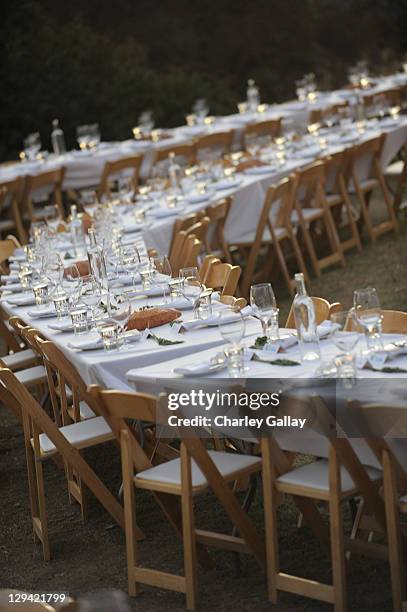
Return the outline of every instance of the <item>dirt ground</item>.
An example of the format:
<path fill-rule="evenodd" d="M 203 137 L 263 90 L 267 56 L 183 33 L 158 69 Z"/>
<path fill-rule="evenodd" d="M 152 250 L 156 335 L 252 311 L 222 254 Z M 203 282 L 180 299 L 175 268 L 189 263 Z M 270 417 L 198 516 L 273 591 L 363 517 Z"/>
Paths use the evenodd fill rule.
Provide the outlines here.
<path fill-rule="evenodd" d="M 91 499 L 87 520 L 83 523 L 77 506 L 68 504 L 66 485 L 63 474 L 49 461 L 45 466 L 45 477 L 52 557 L 51 562 L 43 562 L 39 545 L 34 544 L 30 522 L 25 461 L 21 428 L 4 407 L 0 406 L 0 587 L 52 592 L 65 591 L 74 596 L 101 589 L 126 589 L 126 563 L 124 535 L 99 505 Z M 407 220 L 403 218 L 400 233 L 384 236 L 373 246 L 365 245 L 363 252 L 347 254 L 347 268 L 326 271 L 321 278 L 311 282 L 310 292 L 333 301 L 339 300 L 350 306 L 353 288 L 369 285 L 377 287 L 383 308 L 407 310 Z M 214 569 L 207 573 L 201 571 L 199 577 L 199 609 L 223 611 L 261 611 L 270 609 L 266 594 L 264 574 L 250 557 L 243 558 L 238 572 L 233 555 L 213 550 Z M 287 499 L 280 509 L 280 549 L 282 570 L 330 582 L 330 561 L 311 535 L 307 527 L 296 528 L 297 510 Z M 140 546 L 141 560 L 148 566 L 173 571 L 182 571 L 182 552 L 179 542 L 148 493 L 137 492 L 138 521 L 147 536 Z M 388 563 L 353 556 L 348 565 L 349 610 L 380 612 L 391 610 L 391 599 Z M 146 588 L 138 598 L 131 601 L 132 609 L 144 612 L 185 611 L 184 597 L 180 594 Z M 110 444 L 87 452 L 87 458 L 112 490 L 117 493 L 120 481 L 120 462 L 117 449 Z M 230 525 L 220 507 L 209 494 L 198 499 L 196 505 L 197 526 L 229 531 Z M 273 609 L 284 611 L 313 611 L 332 610 L 332 606 L 283 594 L 278 605 Z M 261 492 L 258 491 L 251 513 L 259 529 L 263 529 Z M 289 300 L 284 299 L 279 301 L 283 317 L 288 312 Z"/>

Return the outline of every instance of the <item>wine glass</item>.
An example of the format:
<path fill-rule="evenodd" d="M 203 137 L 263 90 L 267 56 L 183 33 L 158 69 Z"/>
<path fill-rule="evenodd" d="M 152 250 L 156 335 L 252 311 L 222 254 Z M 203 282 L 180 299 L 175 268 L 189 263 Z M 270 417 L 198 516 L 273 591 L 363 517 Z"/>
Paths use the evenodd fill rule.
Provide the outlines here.
<path fill-rule="evenodd" d="M 45 277 L 50 281 L 51 285 L 51 289 L 50 294 L 54 293 L 61 285 L 64 272 L 64 267 L 62 261 L 60 257 L 57 253 L 49 253 L 43 257 L 42 270 Z"/>
<path fill-rule="evenodd" d="M 141 260 L 139 251 L 135 245 L 132 245 L 124 247 L 120 250 L 120 262 L 126 274 L 130 276 L 132 280 L 133 287 L 135 287 L 137 275 L 138 270 L 139 271 Z"/>
<path fill-rule="evenodd" d="M 131 303 L 129 297 L 123 292 L 118 292 L 110 291 L 108 294 L 108 302 L 107 306 L 109 318 L 116 324 L 119 330 L 119 334 L 123 340 L 122 346 L 124 347 L 126 343 L 125 333 L 127 324 L 131 315 Z"/>
<path fill-rule="evenodd" d="M 219 311 L 218 322 L 218 326 L 221 337 L 228 344 L 228 348 L 224 351 L 227 357 L 228 372 L 231 377 L 237 377 L 243 375 L 244 371 L 244 348 L 241 344 L 245 334 L 245 321 L 240 311 L 231 308 L 227 308 Z"/>
<path fill-rule="evenodd" d="M 274 293 L 270 283 L 263 283 L 252 285 L 250 291 L 250 303 L 255 315 L 261 322 L 263 333 L 267 339 L 267 344 L 271 344 L 279 340 L 278 310 Z"/>
<path fill-rule="evenodd" d="M 193 304 L 194 314 L 195 318 L 197 315 L 196 308 L 199 303 L 200 297 L 203 290 L 203 287 L 200 279 L 199 272 L 197 267 L 189 267 L 180 269 L 181 287 L 181 293 L 187 300 Z"/>
<path fill-rule="evenodd" d="M 366 336 L 369 349 L 375 350 L 376 348 L 380 348 L 381 343 L 380 338 L 380 330 L 382 317 L 380 303 L 376 289 L 371 287 L 354 291 L 354 308 L 356 320 L 367 332 Z M 378 345 L 374 342 L 375 339 L 379 340 Z"/>
<path fill-rule="evenodd" d="M 87 125 L 81 125 L 83 126 L 78 126 L 76 129 L 76 137 L 80 150 L 85 150 L 88 148 L 90 139 L 89 126 Z"/>
<path fill-rule="evenodd" d="M 24 140 L 24 152 L 26 156 L 30 161 L 35 161 L 37 153 L 41 150 L 41 143 L 39 131 L 28 135 Z"/>
<path fill-rule="evenodd" d="M 166 256 L 160 256 L 158 257 L 153 257 L 151 261 L 152 266 L 151 269 L 151 280 L 153 284 L 162 287 L 163 291 L 164 299 L 164 303 L 167 303 L 166 290 L 169 286 L 169 283 L 172 277 L 172 271 L 170 263 Z"/>
<path fill-rule="evenodd" d="M 80 301 L 84 303 L 90 311 L 92 324 L 94 325 L 96 320 L 97 308 L 100 305 L 102 297 L 100 287 L 97 282 L 93 275 L 89 275 L 82 278 L 82 282 L 80 294 Z"/>
<path fill-rule="evenodd" d="M 93 149 L 91 150 L 96 150 L 98 146 L 100 143 L 101 138 L 99 124 L 95 123 L 88 126 L 88 133 L 89 139 L 87 144 L 88 148 Z"/>

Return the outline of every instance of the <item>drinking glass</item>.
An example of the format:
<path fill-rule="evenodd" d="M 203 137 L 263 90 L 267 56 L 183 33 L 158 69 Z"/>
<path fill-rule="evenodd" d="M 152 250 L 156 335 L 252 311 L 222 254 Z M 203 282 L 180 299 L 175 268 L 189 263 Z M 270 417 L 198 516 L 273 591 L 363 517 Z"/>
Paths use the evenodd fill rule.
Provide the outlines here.
<path fill-rule="evenodd" d="M 77 305 L 78 306 L 71 310 L 70 315 L 73 326 L 74 334 L 79 335 L 87 333 L 89 329 L 88 311 L 86 307 Z"/>
<path fill-rule="evenodd" d="M 153 257 L 151 261 L 151 280 L 153 284 L 158 286 L 162 288 L 164 297 L 164 302 L 167 303 L 166 289 L 169 288 L 169 282 L 172 276 L 172 271 L 170 263 L 166 256 L 160 256 L 158 257 Z"/>
<path fill-rule="evenodd" d="M 101 138 L 99 124 L 95 123 L 88 126 L 88 136 L 89 138 L 87 144 L 88 148 L 93 149 L 91 150 L 96 150 L 98 146 L 100 143 Z"/>
<path fill-rule="evenodd" d="M 131 277 L 133 286 L 134 287 L 136 283 L 137 273 L 139 271 L 140 265 L 141 260 L 139 251 L 135 245 L 130 246 L 122 247 L 120 251 L 120 261 L 124 271 Z"/>
<path fill-rule="evenodd" d="M 200 280 L 198 268 L 196 267 L 188 267 L 180 269 L 180 276 L 182 280 L 182 284 L 181 289 L 182 294 L 187 300 L 193 304 L 194 313 L 194 317 L 197 317 L 196 307 L 199 302 L 200 297 L 203 290 L 203 287 Z"/>
<path fill-rule="evenodd" d="M 243 375 L 244 371 L 244 347 L 240 344 L 244 337 L 245 333 L 245 322 L 241 313 L 231 308 L 226 308 L 219 313 L 218 324 L 219 331 L 222 338 L 229 346 L 225 351 L 228 361 L 228 372 L 231 377 L 237 377 Z"/>
<path fill-rule="evenodd" d="M 103 343 L 104 348 L 106 351 L 115 350 L 120 347 L 120 341 L 118 337 L 118 326 L 115 324 L 106 324 L 99 327 L 99 332 L 101 336 Z"/>
<path fill-rule="evenodd" d="M 54 292 L 52 300 L 57 314 L 57 319 L 61 319 L 68 316 L 69 312 L 70 304 L 70 299 L 68 294 L 64 290 L 60 289 Z"/>
<path fill-rule="evenodd" d="M 118 335 L 122 340 L 125 345 L 125 330 L 131 314 L 131 303 L 126 293 L 110 291 L 108 294 L 108 304 L 107 306 L 109 318 L 111 320 L 117 325 L 118 331 Z"/>
<path fill-rule="evenodd" d="M 250 302 L 254 313 L 261 322 L 263 333 L 267 338 L 267 345 L 272 344 L 280 339 L 279 335 L 278 310 L 274 293 L 270 283 L 262 283 L 258 284 L 252 285 L 250 291 Z"/>
<path fill-rule="evenodd" d="M 98 283 L 93 275 L 86 276 L 88 277 L 83 277 L 80 295 L 80 301 L 90 310 L 91 318 L 91 325 L 94 326 L 96 322 L 97 314 L 97 309 L 101 302 L 102 297 Z"/>
<path fill-rule="evenodd" d="M 26 156 L 30 161 L 34 161 L 36 158 L 36 156 L 41 149 L 41 143 L 39 131 L 28 135 L 24 140 L 24 152 Z"/>
<path fill-rule="evenodd" d="M 375 288 L 370 287 L 354 291 L 354 309 L 356 320 L 365 329 L 368 349 L 373 351 L 382 349 L 381 334 L 381 322 L 382 318 L 380 302 Z"/>
<path fill-rule="evenodd" d="M 331 314 L 330 319 L 334 326 L 331 337 L 335 345 L 339 349 L 340 354 L 336 356 L 336 363 L 339 377 L 346 377 L 355 378 L 356 374 L 355 361 L 353 351 L 359 340 L 359 333 L 355 330 L 351 329 L 347 331 L 346 329 L 352 321 L 354 317 L 354 309 L 345 311 L 341 311 Z"/>
<path fill-rule="evenodd" d="M 88 148 L 90 139 L 89 126 L 87 125 L 81 125 L 83 126 L 78 126 L 76 129 L 76 137 L 79 147 L 81 150 L 85 150 Z"/>
<path fill-rule="evenodd" d="M 44 257 L 43 262 L 43 272 L 46 277 L 50 282 L 50 294 L 54 293 L 61 285 L 64 272 L 64 267 L 61 259 L 59 255 L 54 253 L 50 253 Z"/>
<path fill-rule="evenodd" d="M 45 281 L 40 281 L 36 283 L 32 286 L 36 304 L 38 307 L 46 305 L 49 303 L 49 283 Z"/>

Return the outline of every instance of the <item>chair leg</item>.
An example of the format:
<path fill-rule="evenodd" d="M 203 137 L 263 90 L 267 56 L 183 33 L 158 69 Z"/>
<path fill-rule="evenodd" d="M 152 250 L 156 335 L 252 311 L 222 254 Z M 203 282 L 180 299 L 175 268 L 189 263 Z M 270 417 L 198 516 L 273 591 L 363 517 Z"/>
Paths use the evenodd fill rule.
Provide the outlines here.
<path fill-rule="evenodd" d="M 342 196 L 345 207 L 346 213 L 348 219 L 349 225 L 353 239 L 358 250 L 358 251 L 362 251 L 362 247 L 359 233 L 356 222 L 352 213 L 352 208 L 350 200 L 345 185 L 341 189 Z"/>
<path fill-rule="evenodd" d="M 389 220 L 395 231 L 399 232 L 399 227 L 396 215 L 394 206 L 391 200 L 389 192 L 386 184 L 385 179 L 381 170 L 379 162 L 376 159 L 377 174 L 381 190 L 382 191 L 389 217 Z"/>
<path fill-rule="evenodd" d="M 345 268 L 345 260 L 342 248 L 341 247 L 339 238 L 334 221 L 332 215 L 331 211 L 327 205 L 324 209 L 324 214 L 325 226 L 329 242 L 333 253 L 339 255 L 341 265 Z"/>
<path fill-rule="evenodd" d="M 321 270 L 312 239 L 308 228 L 305 223 L 301 224 L 301 228 L 306 247 L 311 260 L 312 265 L 314 272 L 317 277 L 321 277 Z"/>
<path fill-rule="evenodd" d="M 182 442 L 181 447 L 181 495 L 182 517 L 183 546 L 184 548 L 184 561 L 186 585 L 186 599 L 187 609 L 194 610 L 196 606 L 197 594 L 197 569 L 196 542 L 194 522 L 191 468 L 191 459 L 185 446 Z"/>
<path fill-rule="evenodd" d="M 294 292 L 292 280 L 288 271 L 286 261 L 278 240 L 276 240 L 274 245 L 275 253 L 279 262 L 280 268 L 290 295 L 292 296 Z"/>
<path fill-rule="evenodd" d="M 331 448 L 329 465 L 330 494 L 329 504 L 330 518 L 330 530 L 331 552 L 334 593 L 334 606 L 335 612 L 346 612 L 347 607 L 346 598 L 346 578 L 343 533 L 343 527 L 341 497 L 341 482 L 339 461 L 338 461 L 335 450 Z"/>
<path fill-rule="evenodd" d="M 398 499 L 397 486 L 389 452 L 384 450 L 382 459 L 383 461 L 383 471 L 384 493 L 388 542 L 389 557 L 391 576 L 393 603 L 393 608 L 395 612 L 400 612 L 404 610 L 403 603 L 406 599 L 406 588 L 404 576 L 404 568 L 402 548 L 402 540 L 399 525 Z"/>
<path fill-rule="evenodd" d="M 301 250 L 299 246 L 297 238 L 294 232 L 291 232 L 290 238 L 293 248 L 294 253 L 299 267 L 299 270 L 303 273 L 306 283 L 309 283 L 310 281 L 308 273 Z"/>
<path fill-rule="evenodd" d="M 275 468 L 272 464 L 271 454 L 269 445 L 265 443 L 262 446 L 263 471 L 262 469 L 265 524 L 266 550 L 267 568 L 267 583 L 269 600 L 274 604 L 278 604 L 278 592 L 276 586 L 276 580 L 279 570 L 277 511 L 278 505 L 277 492 L 275 488 L 274 483 L 276 477 Z"/>
<path fill-rule="evenodd" d="M 131 450 L 128 432 L 123 432 L 121 442 L 122 477 L 123 481 L 124 511 L 126 546 L 127 567 L 128 577 L 128 592 L 130 596 L 137 596 L 139 593 L 139 587 L 136 581 L 135 570 L 138 563 L 137 545 L 136 524 L 135 489 L 133 478 L 133 464 L 131 456 Z"/>

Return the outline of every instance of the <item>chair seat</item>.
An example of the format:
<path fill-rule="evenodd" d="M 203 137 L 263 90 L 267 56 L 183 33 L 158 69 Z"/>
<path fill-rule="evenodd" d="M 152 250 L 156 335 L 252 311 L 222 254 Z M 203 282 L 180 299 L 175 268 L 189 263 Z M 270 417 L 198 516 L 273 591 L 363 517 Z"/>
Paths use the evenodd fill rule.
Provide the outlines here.
<path fill-rule="evenodd" d="M 91 446 L 114 439 L 114 435 L 104 417 L 97 417 L 61 427 L 59 430 L 73 447 L 78 448 L 82 448 Z M 48 455 L 57 452 L 55 445 L 45 433 L 39 435 L 40 448 L 42 455 Z M 30 441 L 33 445 L 33 440 Z"/>
<path fill-rule="evenodd" d="M 36 354 L 33 350 L 29 349 L 26 349 L 0 358 L 7 367 L 12 370 L 25 366 L 29 364 L 37 358 Z"/>
<path fill-rule="evenodd" d="M 392 177 L 396 177 L 400 176 L 403 172 L 404 168 L 404 162 L 401 160 L 394 162 L 387 167 L 385 171 L 385 176 Z"/>
<path fill-rule="evenodd" d="M 43 365 L 38 365 L 16 372 L 15 374 L 17 378 L 20 382 L 26 386 L 42 383 L 47 381 L 46 371 Z"/>
<path fill-rule="evenodd" d="M 243 237 L 237 241 L 237 244 L 242 245 L 250 245 L 254 243 L 256 235 L 256 230 L 253 230 L 244 235 Z M 284 238 L 288 236 L 288 232 L 286 228 L 278 227 L 274 229 L 277 240 Z M 272 243 L 272 236 L 268 227 L 265 227 L 263 234 L 262 241 L 264 243 Z"/>
<path fill-rule="evenodd" d="M 135 485 L 141 488 L 156 489 L 161 487 L 158 485 L 168 485 L 180 489 L 181 485 L 180 459 L 177 458 L 138 473 L 134 478 Z M 208 454 L 223 477 L 227 480 L 231 480 L 241 472 L 261 470 L 261 459 L 252 456 L 225 452 L 213 451 L 208 451 Z M 195 490 L 209 486 L 204 475 L 194 461 L 195 460 L 191 460 L 192 486 Z"/>
<path fill-rule="evenodd" d="M 1 219 L 0 222 L 0 232 L 2 232 L 10 230 L 15 228 L 15 224 L 13 220 L 9 219 Z"/>
<path fill-rule="evenodd" d="M 309 223 L 314 220 L 320 219 L 323 215 L 323 208 L 302 208 L 301 211 L 303 217 L 306 223 Z M 296 225 L 299 223 L 298 213 L 295 209 L 292 213 L 291 218 L 292 223 Z"/>
<path fill-rule="evenodd" d="M 319 499 L 327 499 L 329 496 L 329 465 L 327 460 L 323 459 L 300 467 L 284 474 L 277 479 L 276 484 L 277 489 L 284 492 L 301 495 L 302 490 L 305 496 L 313 497 Z M 354 482 L 346 468 L 342 464 L 340 468 L 341 480 L 341 491 L 343 496 L 349 496 L 356 492 L 356 487 Z M 365 467 L 366 471 L 370 479 L 374 481 L 380 481 L 382 477 L 381 471 L 371 467 Z"/>
<path fill-rule="evenodd" d="M 334 206 L 343 203 L 343 197 L 339 193 L 337 194 L 327 194 L 325 198 L 328 205 L 330 206 Z"/>
<path fill-rule="evenodd" d="M 363 192 L 367 192 L 371 191 L 376 188 L 379 184 L 378 180 L 374 178 L 370 179 L 368 179 L 360 181 L 359 184 L 360 188 Z M 355 186 L 351 183 L 348 190 L 350 194 L 355 194 L 356 192 Z"/>

